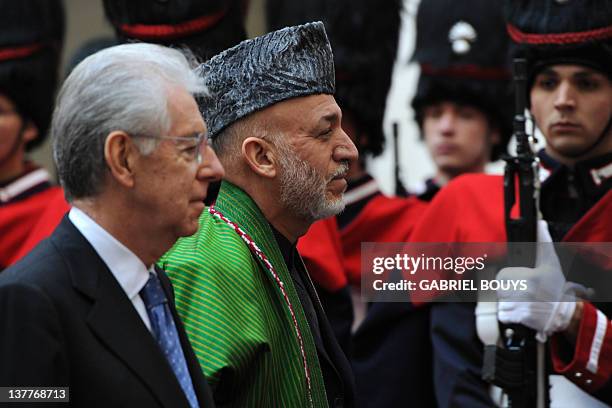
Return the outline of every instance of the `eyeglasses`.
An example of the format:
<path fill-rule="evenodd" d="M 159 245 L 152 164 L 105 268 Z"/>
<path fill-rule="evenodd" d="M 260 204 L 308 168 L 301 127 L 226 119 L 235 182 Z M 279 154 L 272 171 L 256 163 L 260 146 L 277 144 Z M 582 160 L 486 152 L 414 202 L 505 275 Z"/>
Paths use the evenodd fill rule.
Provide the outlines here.
<path fill-rule="evenodd" d="M 183 146 L 179 146 L 179 149 L 186 154 L 198 164 L 202 164 L 202 148 L 208 144 L 208 132 L 200 132 L 188 137 L 159 136 L 147 135 L 132 135 L 138 137 L 163 140 L 170 140 L 181 143 L 187 143 Z"/>

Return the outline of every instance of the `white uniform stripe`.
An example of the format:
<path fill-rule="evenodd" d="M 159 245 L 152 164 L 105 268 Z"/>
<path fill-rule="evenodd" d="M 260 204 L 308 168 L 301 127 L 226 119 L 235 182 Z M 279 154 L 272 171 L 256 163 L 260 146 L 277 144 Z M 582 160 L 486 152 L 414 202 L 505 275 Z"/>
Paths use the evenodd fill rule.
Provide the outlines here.
<path fill-rule="evenodd" d="M 608 324 L 608 321 L 606 317 L 601 311 L 597 310 L 597 319 L 596 328 L 592 343 L 588 362 L 586 367 L 589 371 L 593 373 L 597 373 L 598 367 L 598 363 L 601 350 L 606 333 Z"/>
<path fill-rule="evenodd" d="M 48 182 L 50 178 L 49 174 L 46 170 L 41 168 L 31 172 L 25 176 L 21 177 L 14 182 L 3 188 L 0 188 L 0 202 L 6 202 L 37 185 L 44 182 Z"/>
<path fill-rule="evenodd" d="M 379 188 L 376 180 L 370 180 L 364 184 L 350 190 L 344 193 L 343 197 L 343 201 L 345 205 L 349 205 L 360 200 L 378 192 Z"/>

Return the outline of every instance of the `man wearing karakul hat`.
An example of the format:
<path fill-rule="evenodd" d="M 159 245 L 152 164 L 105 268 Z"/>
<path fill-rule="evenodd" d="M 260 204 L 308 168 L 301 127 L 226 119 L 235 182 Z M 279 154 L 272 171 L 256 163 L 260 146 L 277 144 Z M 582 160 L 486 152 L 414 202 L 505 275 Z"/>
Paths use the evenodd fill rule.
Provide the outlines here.
<path fill-rule="evenodd" d="M 322 23 L 311 23 L 280 30 L 242 43 L 216 56 L 201 66 L 201 73 L 206 79 L 211 95 L 199 101 L 200 108 L 208 124 L 213 146 L 226 169 L 227 176 L 221 187 L 216 203 L 201 215 L 199 233 L 178 242 L 160 261 L 174 281 L 178 307 L 203 369 L 212 387 L 216 402 L 222 406 L 299 407 L 354 406 L 353 381 L 348 362 L 337 344 L 309 276 L 295 247 L 296 241 L 314 221 L 337 213 L 343 209 L 342 196 L 346 186 L 345 176 L 350 162 L 357 159 L 357 150 L 341 127 L 342 114 L 333 97 L 335 82 L 332 52 Z"/>

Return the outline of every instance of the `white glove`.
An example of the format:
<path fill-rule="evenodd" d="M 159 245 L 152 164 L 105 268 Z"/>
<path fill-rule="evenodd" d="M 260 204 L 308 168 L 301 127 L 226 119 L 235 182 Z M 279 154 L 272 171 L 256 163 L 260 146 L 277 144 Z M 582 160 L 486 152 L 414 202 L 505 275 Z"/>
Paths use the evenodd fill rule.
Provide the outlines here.
<path fill-rule="evenodd" d="M 536 264 L 534 268 L 520 267 L 510 267 L 502 269 L 497 276 L 497 280 L 526 280 L 527 290 L 497 290 L 498 302 L 498 319 L 503 323 L 519 323 L 535 330 L 537 340 L 543 342 L 552 334 L 566 329 L 570 323 L 576 307 L 573 285 L 566 282 L 545 221 L 538 221 L 538 242 L 536 257 Z"/>

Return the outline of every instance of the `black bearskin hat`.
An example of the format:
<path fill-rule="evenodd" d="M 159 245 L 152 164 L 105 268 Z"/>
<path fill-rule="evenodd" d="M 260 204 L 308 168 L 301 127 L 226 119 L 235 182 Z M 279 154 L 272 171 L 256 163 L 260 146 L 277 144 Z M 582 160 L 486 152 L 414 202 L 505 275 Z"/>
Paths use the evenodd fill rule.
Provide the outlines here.
<path fill-rule="evenodd" d="M 59 64 L 64 34 L 64 10 L 61 0 L 0 0 L 0 58 L 0 93 L 8 97 L 15 105 L 18 112 L 27 120 L 31 120 L 38 128 L 39 136 L 26 146 L 28 151 L 41 144 L 45 139 L 51 118 L 59 73 Z"/>
<path fill-rule="evenodd" d="M 101 36 L 99 37 L 95 37 L 86 41 L 79 45 L 79 46 L 70 56 L 64 68 L 64 77 L 66 78 L 79 63 L 89 56 L 99 51 L 119 44 L 113 36 Z"/>
<path fill-rule="evenodd" d="M 368 153 L 376 156 L 382 152 L 384 140 L 383 121 L 387 96 L 391 83 L 393 67 L 398 45 L 402 4 L 402 0 L 387 0 L 380 2 L 374 2 L 370 0 L 324 0 L 305 2 L 289 0 L 268 0 L 267 18 L 271 29 L 294 24 L 320 19 L 324 22 L 333 50 L 336 76 L 336 99 L 344 112 L 349 112 L 358 125 L 367 135 L 367 142 L 356 140 L 357 146 L 361 154 Z"/>
<path fill-rule="evenodd" d="M 327 31 L 329 36 L 329 28 L 325 16 L 330 0 L 314 0 L 304 1 L 282 0 L 267 0 L 266 5 L 266 17 L 269 31 L 274 31 L 285 27 L 298 25 L 320 20 L 324 22 Z"/>
<path fill-rule="evenodd" d="M 104 6 L 107 18 L 114 27 L 118 38 L 122 41 L 136 40 L 155 43 L 168 46 L 188 47 L 199 59 L 205 60 L 237 44 L 246 38 L 244 23 L 244 15 L 246 11 L 246 1 L 240 0 L 104 0 Z"/>
<path fill-rule="evenodd" d="M 547 65 L 559 63 L 572 63 L 591 67 L 612 78 L 612 0 L 548 0 L 540 1 L 512 0 L 505 3 L 505 10 L 508 32 L 513 42 L 513 54 L 527 59 L 530 85 L 538 72 Z"/>
<path fill-rule="evenodd" d="M 491 160 L 496 160 L 505 151 L 512 132 L 513 101 L 508 50 L 509 41 L 503 18 L 501 0 L 422 0 L 418 9 L 416 23 L 416 44 L 412 61 L 419 63 L 421 70 L 417 90 L 412 102 L 417 122 L 422 126 L 423 106 L 446 100 L 473 106 L 484 112 L 494 126 L 500 130 L 501 143 L 493 147 Z"/>

